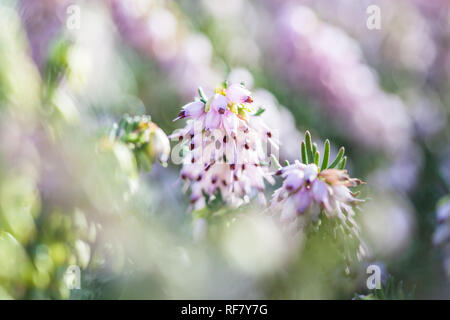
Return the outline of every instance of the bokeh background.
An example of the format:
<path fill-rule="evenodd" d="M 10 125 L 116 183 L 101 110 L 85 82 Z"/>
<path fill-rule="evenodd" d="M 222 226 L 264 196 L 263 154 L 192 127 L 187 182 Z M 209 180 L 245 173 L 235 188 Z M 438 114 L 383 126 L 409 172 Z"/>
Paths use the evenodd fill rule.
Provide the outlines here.
<path fill-rule="evenodd" d="M 450 298 L 449 265 L 450 213 L 437 218 L 438 201 L 450 193 L 449 96 L 450 56 L 450 3 L 446 0 L 307 0 L 303 1 L 261 0 L 201 0 L 197 1 L 115 0 L 74 1 L 68 0 L 0 0 L 0 299 L 128 299 L 183 298 L 348 299 L 367 294 L 365 266 L 376 262 L 383 270 L 384 283 L 394 283 L 385 298 Z M 280 133 L 282 160 L 300 158 L 300 143 L 307 128 L 320 146 L 327 137 L 335 148 L 346 146 L 350 174 L 367 182 L 361 190 L 366 201 L 357 216 L 370 251 L 366 260 L 351 268 L 340 260 L 325 227 L 302 247 L 291 245 L 259 207 L 249 206 L 221 214 L 213 221 L 194 219 L 187 211 L 189 202 L 178 181 L 179 166 L 154 164 L 148 171 L 140 171 L 130 150 L 107 139 L 111 129 L 124 115 L 148 115 L 167 135 L 182 125 L 173 122 L 181 106 L 193 99 L 199 85 L 209 92 L 225 80 L 243 82 L 252 90 L 257 104 L 265 107 L 264 120 Z M 81 267 L 81 290 L 70 290 L 64 280 L 68 265 Z M 381 28 L 372 30 L 367 27 L 369 5 L 380 8 Z"/>

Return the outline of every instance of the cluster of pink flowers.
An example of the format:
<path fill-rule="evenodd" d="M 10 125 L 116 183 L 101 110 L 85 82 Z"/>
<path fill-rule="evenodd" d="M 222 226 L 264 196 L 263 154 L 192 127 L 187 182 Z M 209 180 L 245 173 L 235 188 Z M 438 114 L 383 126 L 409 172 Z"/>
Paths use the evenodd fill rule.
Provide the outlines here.
<path fill-rule="evenodd" d="M 271 207 L 281 213 L 280 219 L 294 229 L 295 231 L 304 226 L 312 220 L 317 220 L 322 209 L 328 217 L 337 217 L 343 221 L 347 221 L 354 226 L 357 225 L 353 218 L 355 214 L 353 209 L 353 205 L 358 202 L 363 201 L 356 198 L 349 188 L 354 187 L 362 183 L 361 180 L 349 177 L 346 170 L 332 169 L 327 169 L 320 171 L 319 167 L 315 164 L 303 164 L 297 160 L 294 164 L 282 168 L 276 173 L 284 178 L 283 185 L 274 192 L 271 203 Z"/>
<path fill-rule="evenodd" d="M 207 100 L 200 89 L 200 99 L 184 106 L 175 120 L 187 118 L 186 126 L 169 137 L 178 139 L 188 149 L 183 156 L 183 167 L 181 171 L 181 177 L 191 189 L 190 199 L 194 209 L 199 209 L 205 206 L 205 197 L 215 197 L 219 191 L 224 200 L 233 205 L 238 205 L 243 202 L 247 202 L 254 193 L 264 202 L 264 179 L 272 183 L 273 179 L 268 171 L 268 161 L 269 147 L 274 152 L 279 147 L 272 131 L 264 124 L 259 115 L 261 110 L 254 110 L 250 91 L 241 84 L 236 83 L 216 89 L 215 94 Z"/>

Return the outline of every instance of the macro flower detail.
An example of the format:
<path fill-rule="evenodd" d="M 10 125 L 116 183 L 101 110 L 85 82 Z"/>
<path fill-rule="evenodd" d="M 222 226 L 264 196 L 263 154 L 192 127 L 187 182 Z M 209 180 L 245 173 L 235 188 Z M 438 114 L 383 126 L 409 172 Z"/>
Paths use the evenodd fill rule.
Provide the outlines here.
<path fill-rule="evenodd" d="M 203 208 L 209 200 L 215 199 L 219 194 L 226 203 L 236 206 L 249 201 L 252 196 L 257 195 L 261 201 L 265 201 L 263 193 L 265 188 L 264 179 L 273 184 L 273 178 L 268 170 L 268 148 L 274 152 L 278 151 L 278 143 L 273 133 L 263 122 L 259 116 L 264 110 L 255 110 L 251 93 L 243 84 L 233 84 L 229 85 L 225 82 L 221 87 L 217 88 L 211 97 L 206 98 L 203 90 L 199 87 L 199 99 L 184 106 L 174 121 L 185 118 L 187 122 L 184 128 L 173 133 L 170 137 L 178 139 L 181 143 L 183 154 L 183 167 L 180 174 L 181 179 L 185 181 L 185 189 L 190 187 L 191 191 L 190 200 L 194 210 Z"/>
<path fill-rule="evenodd" d="M 313 221 L 317 221 L 322 212 L 329 218 L 336 218 L 342 221 L 344 226 L 358 236 L 358 227 L 354 219 L 355 213 L 353 208 L 355 204 L 362 201 L 349 189 L 364 183 L 360 180 L 350 177 L 345 169 L 346 159 L 344 155 L 345 148 L 341 148 L 335 160 L 329 166 L 328 161 L 330 153 L 330 144 L 327 139 L 324 148 L 324 158 L 321 166 L 319 166 L 319 152 L 316 144 L 312 144 L 310 134 L 306 131 L 305 140 L 302 144 L 302 161 L 297 160 L 292 164 L 282 167 L 277 164 L 279 168 L 276 174 L 285 179 L 282 186 L 274 192 L 271 202 L 271 211 L 280 212 L 280 221 L 295 233 Z"/>

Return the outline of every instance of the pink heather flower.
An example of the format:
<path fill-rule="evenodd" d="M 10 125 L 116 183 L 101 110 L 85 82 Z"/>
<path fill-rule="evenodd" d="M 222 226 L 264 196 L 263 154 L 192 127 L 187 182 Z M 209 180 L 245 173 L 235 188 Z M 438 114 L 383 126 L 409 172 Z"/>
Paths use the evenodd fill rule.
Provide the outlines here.
<path fill-rule="evenodd" d="M 246 202 L 255 194 L 263 201 L 265 201 L 263 194 L 265 188 L 264 179 L 273 184 L 273 179 L 268 171 L 268 146 L 274 149 L 278 148 L 277 142 L 270 129 L 265 125 L 252 107 L 253 100 L 250 91 L 240 84 L 231 84 L 230 86 L 218 88 L 213 96 L 206 100 L 202 93 L 199 101 L 192 102 L 184 106 L 175 120 L 184 118 L 188 119 L 185 127 L 170 136 L 177 139 L 187 147 L 184 156 L 184 163 L 180 175 L 181 179 L 186 181 L 185 188 L 190 188 L 191 192 L 190 200 L 194 209 L 199 209 L 205 206 L 205 194 L 209 199 L 217 196 L 219 192 L 224 200 L 229 204 L 236 205 Z"/>
<path fill-rule="evenodd" d="M 243 85 L 239 84 L 234 84 L 227 88 L 227 97 L 230 101 L 234 101 L 238 103 L 251 102 L 252 102 L 252 100 L 250 96 L 250 91 L 246 89 Z"/>
<path fill-rule="evenodd" d="M 205 106 L 203 102 L 199 101 L 197 101 L 189 103 L 182 107 L 182 110 L 179 115 L 175 120 L 182 119 L 180 118 L 190 117 L 196 119 L 197 119 L 203 115 L 204 115 L 204 110 Z"/>
<path fill-rule="evenodd" d="M 356 223 L 353 218 L 355 214 L 353 209 L 353 205 L 361 200 L 356 198 L 349 188 L 356 186 L 362 183 L 360 180 L 349 177 L 346 170 L 330 169 L 326 169 L 321 172 L 316 164 L 304 164 L 297 161 L 293 164 L 279 169 L 276 175 L 281 175 L 284 179 L 283 185 L 274 192 L 271 202 L 271 209 L 276 212 L 281 212 L 281 221 L 289 224 L 288 228 L 298 230 L 298 228 L 292 228 L 292 224 L 299 225 L 305 225 L 309 221 L 314 221 L 318 219 L 320 213 L 323 211 L 328 218 L 337 218 L 355 227 L 354 231 L 357 231 Z M 290 208 L 290 212 L 286 212 L 286 208 Z"/>

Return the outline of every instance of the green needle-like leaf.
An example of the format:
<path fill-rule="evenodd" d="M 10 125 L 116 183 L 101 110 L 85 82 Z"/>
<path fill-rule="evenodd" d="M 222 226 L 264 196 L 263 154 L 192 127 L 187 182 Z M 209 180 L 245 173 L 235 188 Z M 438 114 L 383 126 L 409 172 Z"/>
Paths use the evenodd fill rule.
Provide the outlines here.
<path fill-rule="evenodd" d="M 305 139 L 306 149 L 307 153 L 308 163 L 313 163 L 314 159 L 314 155 L 312 145 L 311 135 L 309 131 L 306 131 L 305 135 Z"/>
<path fill-rule="evenodd" d="M 285 160 L 285 165 L 288 166 L 290 165 L 290 162 L 287 160 Z"/>
<path fill-rule="evenodd" d="M 333 162 L 329 167 L 329 169 L 335 168 L 340 162 L 341 161 L 343 157 L 345 152 L 345 148 L 343 147 L 341 147 L 337 156 L 336 155 L 336 159 Z"/>
<path fill-rule="evenodd" d="M 259 116 L 263 114 L 263 113 L 267 110 L 263 108 L 259 108 L 255 114 L 255 116 Z"/>
<path fill-rule="evenodd" d="M 302 141 L 301 146 L 301 151 L 302 161 L 304 164 L 308 164 L 308 160 L 306 148 L 306 145 L 304 141 Z"/>
<path fill-rule="evenodd" d="M 325 141 L 324 150 L 323 160 L 322 162 L 321 171 L 325 170 L 327 169 L 330 155 L 330 142 L 328 139 Z"/>
<path fill-rule="evenodd" d="M 312 146 L 313 155 L 315 156 L 315 154 L 318 149 L 318 147 L 316 143 L 313 143 Z"/>
<path fill-rule="evenodd" d="M 320 156 L 320 155 L 319 151 L 316 151 L 314 157 L 314 163 L 318 166 L 319 166 Z"/>
<path fill-rule="evenodd" d="M 207 103 L 207 99 L 205 94 L 202 88 L 200 87 L 198 87 L 198 92 L 200 97 L 200 101 L 201 101 L 206 104 Z"/>
<path fill-rule="evenodd" d="M 346 164 L 347 160 L 347 156 L 344 156 L 340 163 L 339 162 L 338 169 L 342 170 L 345 169 Z"/>

